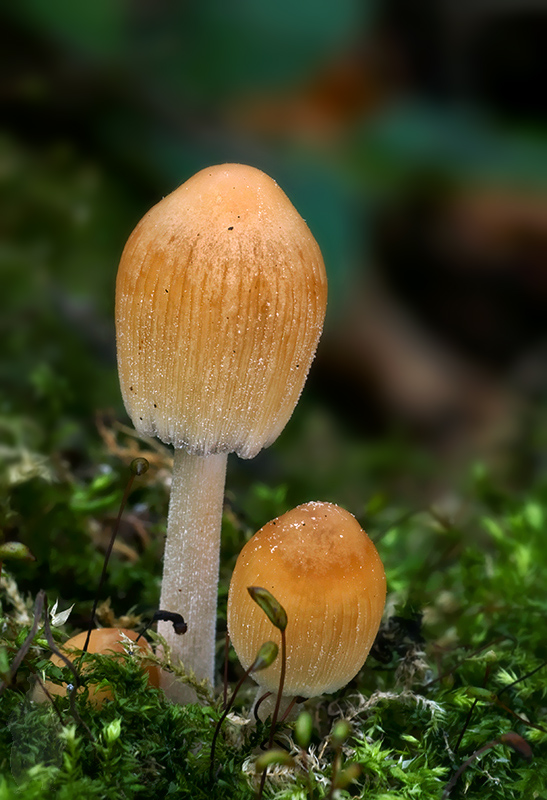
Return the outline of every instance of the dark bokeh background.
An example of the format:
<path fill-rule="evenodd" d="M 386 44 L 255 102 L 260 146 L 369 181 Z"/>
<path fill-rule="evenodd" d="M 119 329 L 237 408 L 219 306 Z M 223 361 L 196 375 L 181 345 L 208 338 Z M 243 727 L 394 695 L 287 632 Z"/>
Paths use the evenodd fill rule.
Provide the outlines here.
<path fill-rule="evenodd" d="M 128 234 L 147 209 L 197 170 L 214 162 L 243 161 L 264 169 L 279 182 L 309 224 L 324 252 L 331 289 L 326 329 L 306 394 L 357 438 L 377 439 L 397 430 L 420 440 L 445 461 L 482 455 L 495 458 L 523 439 L 526 425 L 545 397 L 547 269 L 547 136 L 546 99 L 547 8 L 531 0 L 479 2 L 440 0 L 279 0 L 275 2 L 207 0 L 197 3 L 163 0 L 71 2 L 64 0 L 17 0 L 0 10 L 0 51 L 2 59 L 0 157 L 1 292 L 0 423 L 8 447 L 25 441 L 30 418 L 39 415 L 49 438 L 40 448 L 77 452 L 94 426 L 96 409 L 112 408 L 115 418 L 124 418 L 114 369 L 113 290 L 118 258 Z M 313 424 L 326 425 L 320 413 Z"/>

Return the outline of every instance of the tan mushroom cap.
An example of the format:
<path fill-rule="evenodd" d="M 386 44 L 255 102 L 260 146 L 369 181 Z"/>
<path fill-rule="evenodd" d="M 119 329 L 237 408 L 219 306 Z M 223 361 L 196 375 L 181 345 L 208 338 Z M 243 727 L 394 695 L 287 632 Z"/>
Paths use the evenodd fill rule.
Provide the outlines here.
<path fill-rule="evenodd" d="M 116 319 L 119 375 L 125 407 L 138 431 L 200 455 L 233 451 L 248 459 L 277 438 L 292 413 L 302 389 L 318 342 L 326 309 L 327 282 L 321 252 L 308 227 L 279 186 L 260 170 L 240 164 L 226 164 L 202 170 L 151 209 L 132 232 L 121 257 L 116 286 Z"/>
<path fill-rule="evenodd" d="M 135 631 L 124 628 L 105 628 L 92 630 L 87 652 L 105 654 L 118 654 L 127 652 L 123 640 L 124 635 L 133 641 L 137 639 L 138 635 Z M 83 649 L 87 636 L 87 631 L 83 631 L 68 640 L 62 647 L 63 654 L 72 662 L 79 658 Z M 112 699 L 112 692 L 107 688 L 99 688 L 93 684 L 89 686 L 89 700 L 95 705 L 100 705 L 107 699 Z M 148 675 L 149 683 L 158 688 L 160 680 L 160 671 L 158 667 L 151 665 L 144 668 Z M 47 681 L 45 685 L 51 695 L 66 695 L 66 685 L 60 685 Z M 45 701 L 46 697 L 38 684 L 33 696 L 35 700 Z M 150 651 L 150 647 L 145 639 L 141 637 L 137 643 L 140 650 L 144 652 Z M 63 667 L 64 663 L 57 655 L 53 654 L 50 659 L 56 666 Z"/>
<path fill-rule="evenodd" d="M 280 646 L 280 634 L 250 596 L 246 587 L 259 585 L 271 592 L 284 607 L 288 618 L 286 630 L 287 656 L 284 695 L 309 697 L 337 690 L 354 677 L 363 665 L 377 633 L 385 604 L 386 586 L 384 569 L 376 548 L 353 515 L 332 503 L 312 502 L 300 506 L 269 522 L 249 540 L 240 553 L 231 580 L 228 602 L 228 628 L 232 643 L 244 669 L 250 667 L 262 643 L 272 640 Z M 266 690 L 277 692 L 281 662 L 279 656 L 272 666 L 252 676 Z"/>

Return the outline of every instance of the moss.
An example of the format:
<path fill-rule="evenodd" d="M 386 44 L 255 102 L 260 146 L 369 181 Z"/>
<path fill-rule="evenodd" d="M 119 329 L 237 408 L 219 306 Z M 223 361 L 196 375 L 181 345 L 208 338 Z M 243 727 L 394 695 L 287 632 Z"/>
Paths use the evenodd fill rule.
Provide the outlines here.
<path fill-rule="evenodd" d="M 544 633 L 547 575 L 543 543 L 547 496 L 542 480 L 525 492 L 501 492 L 492 504 L 475 478 L 459 501 L 466 514 L 459 522 L 439 519 L 438 510 L 409 515 L 385 531 L 386 507 L 371 516 L 368 527 L 385 560 L 388 577 L 390 616 L 385 620 L 370 659 L 358 677 L 336 696 L 307 701 L 314 720 L 314 734 L 306 757 L 294 743 L 292 725 L 285 725 L 278 737 L 296 760 L 296 767 L 278 766 L 266 783 L 266 797 L 327 797 L 334 752 L 328 740 L 333 723 L 340 717 L 349 721 L 351 732 L 343 747 L 343 762 L 359 764 L 359 775 L 346 789 L 338 789 L 338 797 L 397 798 L 438 798 L 458 766 L 484 745 L 513 730 L 531 745 L 535 759 L 530 764 L 507 745 L 497 744 L 474 761 L 462 775 L 451 795 L 472 798 L 540 797 L 547 780 L 547 726 L 545 722 L 545 684 L 547 649 Z M 42 670 L 58 681 L 64 674 L 47 662 L 47 646 L 41 627 L 12 687 L 1 696 L 1 797 L 32 798 L 45 791 L 52 797 L 253 797 L 252 767 L 269 727 L 253 728 L 241 715 L 224 724 L 217 746 L 217 778 L 210 788 L 207 783 L 211 739 L 221 711 L 219 704 L 176 707 L 166 702 L 160 690 L 148 687 L 134 659 L 121 662 L 94 655 L 89 680 L 113 685 L 116 698 L 98 710 L 87 702 L 86 693 L 76 698 L 76 718 L 67 699 L 59 700 L 59 718 L 50 707 L 30 703 L 27 689 L 31 672 Z M 10 663 L 29 630 L 32 609 L 3 574 L 2 664 Z M 252 489 L 253 504 L 261 495 L 270 515 L 274 496 L 282 509 L 284 493 Z M 229 527 L 245 526 L 230 508 Z M 231 677 L 237 673 L 238 665 L 231 663 Z M 241 701 L 248 706 L 250 688 Z M 305 765 L 310 769 L 311 795 Z"/>

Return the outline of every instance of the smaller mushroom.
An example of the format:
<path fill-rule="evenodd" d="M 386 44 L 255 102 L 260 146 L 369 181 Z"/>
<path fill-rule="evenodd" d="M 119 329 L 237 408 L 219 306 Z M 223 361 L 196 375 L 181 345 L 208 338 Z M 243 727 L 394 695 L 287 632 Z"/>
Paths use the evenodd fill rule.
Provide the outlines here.
<path fill-rule="evenodd" d="M 385 604 L 386 588 L 385 572 L 376 548 L 353 515 L 336 505 L 324 502 L 311 502 L 302 505 L 269 522 L 248 541 L 238 557 L 231 580 L 228 601 L 228 628 L 232 643 L 244 669 L 248 669 L 261 643 L 270 639 L 279 645 L 281 635 L 249 594 L 248 587 L 259 586 L 267 589 L 286 610 L 288 621 L 286 629 L 287 649 L 284 695 L 310 697 L 336 691 L 347 683 L 358 673 L 366 659 L 377 633 Z M 252 676 L 265 691 L 277 692 L 281 666 L 278 658 L 270 667 Z"/>
<path fill-rule="evenodd" d="M 92 629 L 87 651 L 91 653 L 108 654 L 118 654 L 126 652 L 123 635 L 136 642 L 139 634 L 131 629 L 122 628 Z M 74 662 L 82 655 L 84 645 L 88 632 L 84 631 L 67 640 L 61 649 L 63 653 L 70 661 Z M 112 692 L 107 688 L 99 688 L 95 685 L 90 684 L 89 699 L 92 704 L 99 706 L 107 699 L 112 699 Z M 160 672 L 158 667 L 151 665 L 145 668 L 149 682 L 152 686 L 159 687 Z M 66 684 L 59 685 L 47 680 L 44 686 L 51 695 L 65 695 L 67 688 Z M 41 702 L 46 700 L 46 694 L 38 683 L 34 691 L 33 699 Z M 148 643 L 142 637 L 137 644 L 138 648 L 144 652 L 151 652 Z M 60 657 L 53 654 L 50 659 L 56 666 L 63 667 L 64 663 Z M 82 670 L 86 670 L 85 664 Z"/>

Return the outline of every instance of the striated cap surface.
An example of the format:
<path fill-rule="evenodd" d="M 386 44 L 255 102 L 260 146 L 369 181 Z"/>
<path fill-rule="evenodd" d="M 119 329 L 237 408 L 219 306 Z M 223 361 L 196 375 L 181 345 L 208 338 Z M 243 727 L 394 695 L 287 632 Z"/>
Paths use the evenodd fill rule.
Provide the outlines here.
<path fill-rule="evenodd" d="M 280 645 L 280 633 L 249 595 L 247 586 L 260 586 L 271 592 L 287 612 L 288 623 L 286 628 L 287 658 L 284 695 L 311 697 L 339 689 L 355 676 L 364 663 L 375 638 L 383 613 L 386 591 L 385 572 L 376 548 L 353 515 L 332 503 L 312 502 L 297 507 L 267 524 L 246 543 L 237 559 L 230 585 L 228 603 L 228 628 L 231 640 L 245 670 L 251 665 L 261 645 L 270 639 Z M 281 664 L 279 656 L 272 666 L 251 676 L 267 690 L 277 692 Z"/>
<path fill-rule="evenodd" d="M 275 440 L 291 415 L 304 384 L 320 336 L 326 307 L 327 283 L 321 252 L 306 224 L 279 186 L 261 171 L 244 165 L 226 164 L 202 170 L 151 209 L 133 231 L 122 254 L 116 285 L 116 322 L 119 377 L 124 402 L 135 427 L 142 435 L 157 436 L 163 441 L 201 455 L 234 451 L 247 459 Z"/>

